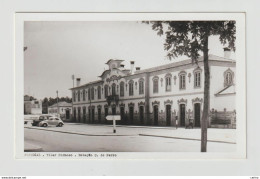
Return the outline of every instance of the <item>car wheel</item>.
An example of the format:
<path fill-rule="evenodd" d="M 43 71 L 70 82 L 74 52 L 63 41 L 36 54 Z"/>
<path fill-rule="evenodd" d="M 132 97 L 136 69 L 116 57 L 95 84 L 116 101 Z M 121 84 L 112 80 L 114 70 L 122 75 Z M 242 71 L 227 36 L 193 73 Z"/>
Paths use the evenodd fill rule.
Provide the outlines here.
<path fill-rule="evenodd" d="M 46 127 L 47 127 L 47 124 L 45 123 L 41 126 Z"/>
<path fill-rule="evenodd" d="M 62 127 L 63 125 L 64 124 L 60 123 L 59 122 L 58 127 Z"/>

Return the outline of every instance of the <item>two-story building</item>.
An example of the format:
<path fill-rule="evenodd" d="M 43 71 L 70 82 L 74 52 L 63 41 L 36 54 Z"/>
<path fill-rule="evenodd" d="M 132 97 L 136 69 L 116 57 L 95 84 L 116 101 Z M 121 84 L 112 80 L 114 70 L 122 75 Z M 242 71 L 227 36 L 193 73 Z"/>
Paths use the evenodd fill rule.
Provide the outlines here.
<path fill-rule="evenodd" d="M 197 64 L 192 62 L 190 59 L 142 70 L 138 66 L 134 72 L 134 62 L 131 60 L 131 69 L 125 69 L 122 64 L 123 60 L 111 59 L 106 63 L 109 68 L 100 75 L 100 80 L 91 82 L 80 86 L 80 78 L 77 79 L 77 87 L 71 88 L 73 101 L 72 105 L 73 109 L 73 118 L 75 122 L 90 123 L 106 123 L 105 116 L 112 114 L 121 115 L 121 124 L 144 125 L 175 126 L 175 120 L 178 119 L 178 125 L 185 127 L 188 123 L 190 118 L 194 120 L 193 125 L 200 128 L 200 122 L 203 108 L 204 74 L 203 57 L 200 57 Z M 215 118 L 210 118 L 209 122 L 209 126 L 216 126 L 220 120 L 220 124 L 230 124 L 235 122 L 232 116 L 235 112 L 236 107 L 235 102 L 235 85 L 236 61 L 229 58 L 229 52 L 226 48 L 225 57 L 220 57 L 213 55 L 209 55 L 210 77 L 210 109 Z M 223 112 L 222 117 L 218 117 L 217 112 Z"/>

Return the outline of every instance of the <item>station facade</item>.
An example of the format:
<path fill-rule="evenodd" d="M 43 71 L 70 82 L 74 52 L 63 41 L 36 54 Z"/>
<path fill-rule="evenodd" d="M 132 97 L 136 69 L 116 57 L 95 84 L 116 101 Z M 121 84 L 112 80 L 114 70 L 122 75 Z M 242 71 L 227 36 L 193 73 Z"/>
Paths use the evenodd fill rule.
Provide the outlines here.
<path fill-rule="evenodd" d="M 72 101 L 73 118 L 74 122 L 87 123 L 108 123 L 104 116 L 111 115 L 121 115 L 121 119 L 120 124 L 133 125 L 175 126 L 178 118 L 178 126 L 182 127 L 186 126 L 192 118 L 194 127 L 200 127 L 203 107 L 204 79 L 204 74 L 203 57 L 200 57 L 197 64 L 192 62 L 190 59 L 142 70 L 138 67 L 134 68 L 134 62 L 131 60 L 131 69 L 125 69 L 122 64 L 123 60 L 111 59 L 106 63 L 109 68 L 100 75 L 100 80 L 80 85 L 80 79 L 77 79 L 77 87 L 71 88 L 72 94 Z M 228 113 L 228 112 L 235 113 L 235 98 L 236 64 L 235 60 L 230 59 L 225 53 L 225 57 L 221 57 L 213 55 L 209 55 L 210 76 L 210 111 Z M 209 120 L 209 128 L 213 123 L 211 117 Z M 226 115 L 224 120 L 234 120 L 232 119 L 227 119 Z"/>

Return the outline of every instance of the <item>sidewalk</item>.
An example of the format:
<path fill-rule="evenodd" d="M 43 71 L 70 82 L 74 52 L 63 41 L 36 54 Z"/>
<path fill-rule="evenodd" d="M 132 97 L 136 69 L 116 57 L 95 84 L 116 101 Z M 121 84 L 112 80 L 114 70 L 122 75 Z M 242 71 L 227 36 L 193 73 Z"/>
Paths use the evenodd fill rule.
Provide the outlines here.
<path fill-rule="evenodd" d="M 33 129 L 50 131 L 57 132 L 73 134 L 79 135 L 94 136 L 143 136 L 158 137 L 178 139 L 192 140 L 196 140 L 200 141 L 201 135 L 201 128 L 191 129 L 179 128 L 177 129 L 173 127 L 165 127 L 143 126 L 136 126 L 118 125 L 116 128 L 117 133 L 113 133 L 113 126 L 111 125 L 88 124 L 70 123 L 65 123 L 64 127 L 49 127 L 45 128 L 39 127 L 33 127 L 30 125 L 25 125 L 26 128 Z M 217 142 L 235 144 L 236 142 L 236 129 L 224 129 L 208 128 L 208 142 Z"/>

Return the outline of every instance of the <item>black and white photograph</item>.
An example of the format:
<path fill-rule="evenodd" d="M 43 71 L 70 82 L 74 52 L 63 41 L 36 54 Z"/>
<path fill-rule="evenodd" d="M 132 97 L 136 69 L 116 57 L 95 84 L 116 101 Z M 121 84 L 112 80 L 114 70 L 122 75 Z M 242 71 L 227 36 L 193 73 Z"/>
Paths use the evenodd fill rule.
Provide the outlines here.
<path fill-rule="evenodd" d="M 76 157 L 119 158 L 123 156 L 130 159 L 134 153 L 145 155 L 155 153 L 169 158 L 168 154 L 185 158 L 189 156 L 206 153 L 219 158 L 223 153 L 225 158 L 243 158 L 245 146 L 245 119 L 241 110 L 237 111 L 242 99 L 238 99 L 238 90 L 243 98 L 244 72 L 243 66 L 238 64 L 245 64 L 241 47 L 243 36 L 240 32 L 243 26 L 243 20 L 228 16 L 206 20 L 182 18 L 169 20 L 164 18 L 153 20 L 139 17 L 135 20 L 118 20 L 112 18 L 108 20 L 62 20 L 22 20 L 23 44 L 23 106 L 19 106 L 23 111 L 23 119 L 18 119 L 22 122 L 23 142 L 23 151 L 19 151 L 25 157 Z"/>

